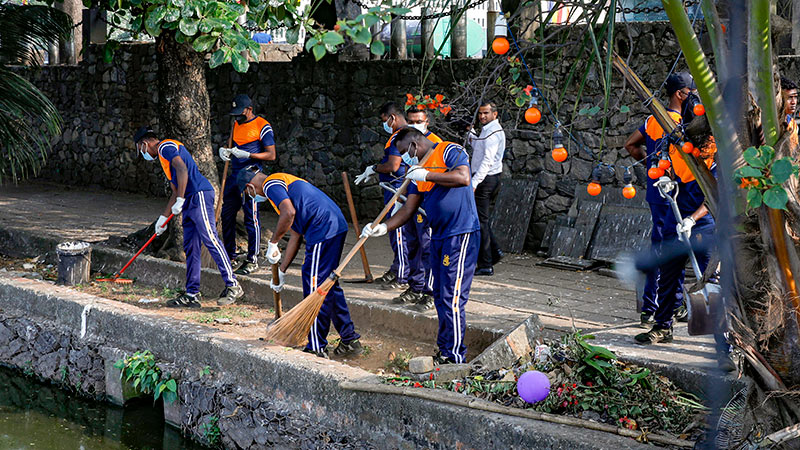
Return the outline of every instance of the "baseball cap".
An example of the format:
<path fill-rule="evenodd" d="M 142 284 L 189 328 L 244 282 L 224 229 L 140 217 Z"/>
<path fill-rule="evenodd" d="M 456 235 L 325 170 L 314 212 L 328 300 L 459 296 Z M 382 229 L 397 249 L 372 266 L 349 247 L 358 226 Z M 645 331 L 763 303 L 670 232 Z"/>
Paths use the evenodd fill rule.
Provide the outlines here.
<path fill-rule="evenodd" d="M 154 133 L 152 129 L 151 128 L 146 126 L 141 126 L 135 133 L 133 139 L 135 144 L 138 144 L 147 134 Z"/>
<path fill-rule="evenodd" d="M 665 86 L 667 95 L 670 96 L 679 90 L 688 87 L 691 89 L 695 89 L 696 87 L 692 77 L 689 73 L 685 72 L 678 72 L 672 74 L 667 78 Z"/>
<path fill-rule="evenodd" d="M 245 189 L 247 184 L 260 172 L 257 166 L 253 165 L 244 168 L 240 170 L 237 176 L 237 186 L 240 192 L 243 192 Z"/>
<path fill-rule="evenodd" d="M 234 98 L 232 106 L 234 108 L 230 111 L 229 115 L 241 115 L 245 108 L 252 107 L 252 101 L 247 95 L 243 94 L 239 94 Z"/>

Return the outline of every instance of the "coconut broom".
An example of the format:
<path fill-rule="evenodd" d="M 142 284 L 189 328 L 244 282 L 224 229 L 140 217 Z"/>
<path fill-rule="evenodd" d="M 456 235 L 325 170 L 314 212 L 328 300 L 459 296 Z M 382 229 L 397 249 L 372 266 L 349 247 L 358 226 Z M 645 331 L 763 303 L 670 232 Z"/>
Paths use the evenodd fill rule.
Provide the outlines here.
<path fill-rule="evenodd" d="M 318 288 L 285 314 L 274 322 L 268 329 L 265 337 L 267 341 L 273 341 L 286 346 L 299 346 L 306 342 L 310 330 L 320 310 L 328 292 L 339 279 L 343 271 L 351 260 L 360 250 L 369 237 L 363 235 L 355 244 L 338 266 Z M 381 223 L 399 197 L 404 194 L 411 180 L 406 179 L 380 213 L 371 224 L 373 227 Z M 434 152 L 429 150 L 420 163 L 420 167 L 424 165 Z"/>

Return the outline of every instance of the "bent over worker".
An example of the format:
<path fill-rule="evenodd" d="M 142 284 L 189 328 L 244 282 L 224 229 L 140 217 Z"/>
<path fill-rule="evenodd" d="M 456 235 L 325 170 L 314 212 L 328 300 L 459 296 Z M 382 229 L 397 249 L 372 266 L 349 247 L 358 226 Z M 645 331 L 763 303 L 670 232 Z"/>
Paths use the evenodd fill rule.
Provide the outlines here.
<path fill-rule="evenodd" d="M 177 307 L 200 307 L 201 243 L 207 248 L 218 268 L 226 286 L 217 301 L 217 305 L 229 305 L 243 296 L 243 291 L 236 280 L 230 261 L 217 236 L 214 214 L 214 191 L 212 185 L 200 172 L 191 155 L 180 141 L 169 139 L 159 140 L 151 129 L 142 126 L 134 135 L 134 141 L 139 152 L 145 160 L 152 161 L 158 160 L 170 184 L 172 194 L 163 213 L 157 220 L 155 230 L 159 236 L 167 229 L 167 217 L 171 214 L 177 215 L 182 214 L 183 237 L 184 250 L 186 255 L 186 291 L 176 298 L 168 301 L 166 306 Z"/>
<path fill-rule="evenodd" d="M 424 207 L 431 225 L 431 263 L 434 281 L 433 295 L 439 321 L 437 344 L 439 350 L 434 357 L 438 364 L 465 363 L 467 350 L 464 340 L 466 325 L 465 310 L 476 265 L 480 240 L 480 225 L 471 185 L 469 158 L 464 148 L 452 142 L 433 143 L 416 129 L 406 128 L 397 133 L 395 143 L 410 166 L 405 178 L 413 180 L 407 192 L 407 202 L 398 212 L 384 223 L 372 227 L 370 223 L 361 231 L 364 236 L 379 236 L 397 228 L 409 220 L 420 206 Z M 434 152 L 423 167 L 417 165 L 429 152 Z"/>
<path fill-rule="evenodd" d="M 239 210 L 243 209 L 245 226 L 248 237 L 248 247 L 246 260 L 234 273 L 246 275 L 258 270 L 258 257 L 261 238 L 261 233 L 258 215 L 259 208 L 257 202 L 237 189 L 236 181 L 239 171 L 246 166 L 253 165 L 264 171 L 263 162 L 275 161 L 276 157 L 274 134 L 270 123 L 262 117 L 254 115 L 254 107 L 250 97 L 242 94 L 235 97 L 230 115 L 235 117 L 233 136 L 234 148 L 220 148 L 219 154 L 222 159 L 231 161 L 230 171 L 222 201 L 221 220 L 223 239 L 228 257 L 234 261 L 236 249 L 236 217 Z"/>
<path fill-rule="evenodd" d="M 278 272 L 279 283 L 270 285 L 277 293 L 283 289 L 285 274 L 297 253 L 302 239 L 306 240 L 305 259 L 301 269 L 304 297 L 316 290 L 339 264 L 348 228 L 341 210 L 328 196 L 307 181 L 286 173 L 276 173 L 268 176 L 260 172 L 254 166 L 241 170 L 237 179 L 238 188 L 260 202 L 269 201 L 280 217 L 267 250 L 267 260 L 274 265 L 282 259 L 278 243 L 287 232 L 291 234 Z M 343 291 L 337 281 L 329 291 L 310 331 L 308 343 L 303 351 L 328 359 L 327 337 L 331 321 L 342 339 L 334 351 L 335 355 L 357 355 L 364 351 L 359 340 L 360 336 L 355 330 Z"/>

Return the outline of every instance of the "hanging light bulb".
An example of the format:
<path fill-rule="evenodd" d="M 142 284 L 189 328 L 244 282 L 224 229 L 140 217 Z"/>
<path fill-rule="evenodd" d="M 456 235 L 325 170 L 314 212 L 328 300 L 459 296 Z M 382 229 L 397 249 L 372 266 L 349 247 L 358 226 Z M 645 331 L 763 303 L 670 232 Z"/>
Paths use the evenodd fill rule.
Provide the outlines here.
<path fill-rule="evenodd" d="M 658 168 L 665 171 L 671 167 L 671 163 L 669 159 L 668 152 L 662 150 L 660 159 L 659 160 L 657 164 Z"/>
<path fill-rule="evenodd" d="M 558 162 L 562 162 L 566 160 L 568 156 L 568 153 L 564 147 L 563 142 L 563 134 L 560 130 L 560 125 L 556 124 L 555 130 L 553 134 L 553 149 L 551 155 L 554 160 Z"/>
<path fill-rule="evenodd" d="M 681 148 L 684 153 L 688 154 L 692 153 L 694 149 L 694 145 L 690 142 L 688 141 L 683 143 Z"/>
<path fill-rule="evenodd" d="M 524 115 L 527 122 L 531 124 L 537 124 L 541 119 L 541 113 L 538 107 L 538 90 L 534 88 L 534 89 L 531 93 L 531 99 L 529 103 L 529 107 L 526 111 Z"/>
<path fill-rule="evenodd" d="M 625 172 L 623 176 L 623 181 L 625 185 L 622 190 L 623 197 L 627 199 L 631 199 L 635 197 L 636 193 L 636 189 L 632 185 L 632 176 L 630 172 L 630 167 L 626 167 Z"/>
<path fill-rule="evenodd" d="M 693 113 L 697 116 L 701 116 L 705 114 L 705 109 L 703 105 L 701 104 L 696 104 L 693 108 Z"/>
<path fill-rule="evenodd" d="M 494 26 L 494 35 L 495 37 L 492 43 L 492 49 L 496 54 L 501 55 L 506 54 L 511 47 L 507 38 L 507 22 L 504 14 L 500 13 L 497 16 Z"/>
<path fill-rule="evenodd" d="M 653 165 L 648 171 L 648 177 L 651 179 L 655 180 L 659 178 L 664 175 L 665 171 L 657 166 L 658 165 Z"/>
<path fill-rule="evenodd" d="M 602 187 L 599 181 L 600 177 L 600 165 L 596 165 L 592 172 L 592 180 L 587 186 L 587 193 L 591 196 L 596 196 L 600 194 L 602 190 Z"/>

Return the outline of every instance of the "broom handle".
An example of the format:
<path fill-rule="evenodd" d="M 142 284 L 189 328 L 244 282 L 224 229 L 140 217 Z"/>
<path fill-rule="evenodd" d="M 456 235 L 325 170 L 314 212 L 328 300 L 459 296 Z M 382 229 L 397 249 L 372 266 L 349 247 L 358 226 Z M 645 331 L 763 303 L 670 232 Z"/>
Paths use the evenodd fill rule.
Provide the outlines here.
<path fill-rule="evenodd" d="M 281 296 L 279 292 L 273 291 L 274 304 L 275 310 L 275 318 L 277 319 L 282 316 L 282 305 Z M 279 279 L 278 270 L 279 272 L 278 264 L 272 264 L 272 274 L 273 284 L 279 284 Z"/>
<path fill-rule="evenodd" d="M 351 217 L 356 233 L 360 233 L 360 228 L 349 183 L 349 180 L 347 172 L 342 172 L 342 175 L 345 192 Z M 362 246 L 359 251 L 361 256 L 362 264 L 366 280 L 371 281 L 373 280 L 365 249 Z"/>
<path fill-rule="evenodd" d="M 219 223 L 221 212 L 222 204 L 226 183 L 229 166 L 230 161 L 225 161 L 222 180 L 220 190 L 220 194 L 215 211 L 215 222 L 219 227 Z M 229 149 L 233 144 L 234 122 L 231 126 L 231 130 L 227 144 Z"/>
<path fill-rule="evenodd" d="M 159 234 L 154 233 L 149 239 L 131 259 L 127 263 L 121 270 L 114 275 L 113 279 L 118 279 L 133 262 L 152 242 Z M 170 214 L 166 221 L 164 225 L 168 224 L 174 216 L 174 214 Z"/>
<path fill-rule="evenodd" d="M 350 261 L 361 248 L 369 237 L 365 236 L 360 238 L 335 270 L 330 275 L 329 280 L 334 282 L 341 277 L 341 273 L 346 267 Z M 373 227 L 376 225 L 381 223 L 384 218 L 392 209 L 394 204 L 400 196 L 404 194 L 411 181 L 412 180 L 406 179 L 404 181 L 397 191 L 385 206 L 384 208 L 371 224 Z M 434 149 L 431 148 L 419 164 L 422 168 L 431 156 L 432 156 Z"/>

